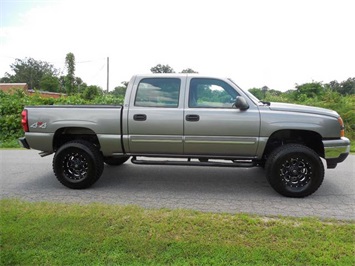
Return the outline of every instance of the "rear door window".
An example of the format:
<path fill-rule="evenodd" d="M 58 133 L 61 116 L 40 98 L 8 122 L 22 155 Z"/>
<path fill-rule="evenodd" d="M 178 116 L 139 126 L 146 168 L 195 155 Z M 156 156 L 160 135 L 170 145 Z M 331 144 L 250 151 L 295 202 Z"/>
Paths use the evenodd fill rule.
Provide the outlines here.
<path fill-rule="evenodd" d="M 142 107 L 154 107 L 177 108 L 179 104 L 179 99 L 181 83 L 181 80 L 177 78 L 146 78 L 141 80 L 138 86 L 135 101 L 135 106 Z"/>

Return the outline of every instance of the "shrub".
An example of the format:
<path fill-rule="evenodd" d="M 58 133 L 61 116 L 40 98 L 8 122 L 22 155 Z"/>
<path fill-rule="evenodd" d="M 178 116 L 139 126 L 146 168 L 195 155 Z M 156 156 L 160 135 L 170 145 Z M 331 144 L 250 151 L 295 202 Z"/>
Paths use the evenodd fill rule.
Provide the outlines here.
<path fill-rule="evenodd" d="M 25 106 L 48 105 L 57 105 L 61 104 L 66 105 L 98 104 L 123 104 L 123 97 L 116 97 L 112 95 L 102 94 L 90 100 L 83 99 L 79 94 L 66 97 L 61 97 L 56 99 L 52 98 L 42 98 L 38 92 L 30 96 L 19 90 L 12 94 L 0 91 L 0 144 L 13 140 L 23 135 L 21 124 L 21 113 Z"/>

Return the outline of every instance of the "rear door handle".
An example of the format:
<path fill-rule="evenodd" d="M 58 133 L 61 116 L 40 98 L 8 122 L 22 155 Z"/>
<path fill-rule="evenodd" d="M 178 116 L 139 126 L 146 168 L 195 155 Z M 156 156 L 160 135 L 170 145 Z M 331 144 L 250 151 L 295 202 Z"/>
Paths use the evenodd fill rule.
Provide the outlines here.
<path fill-rule="evenodd" d="M 186 115 L 186 121 L 195 122 L 199 121 L 200 119 L 199 115 L 193 115 L 195 114 L 191 115 Z"/>
<path fill-rule="evenodd" d="M 135 114 L 133 117 L 134 120 L 137 121 L 146 121 L 147 117 L 145 114 Z"/>

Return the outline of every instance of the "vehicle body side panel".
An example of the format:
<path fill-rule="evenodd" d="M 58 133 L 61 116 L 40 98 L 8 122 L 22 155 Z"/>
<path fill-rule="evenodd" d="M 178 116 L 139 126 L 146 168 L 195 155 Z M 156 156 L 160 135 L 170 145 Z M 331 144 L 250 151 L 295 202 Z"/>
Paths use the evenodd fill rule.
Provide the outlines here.
<path fill-rule="evenodd" d="M 184 149 L 186 154 L 218 155 L 255 156 L 259 137 L 259 128 L 260 124 L 259 117 L 259 113 L 257 109 L 253 109 L 242 111 L 235 109 L 187 109 L 184 115 L 198 115 L 201 119 L 197 122 L 184 121 L 185 133 L 185 142 Z"/>
<path fill-rule="evenodd" d="M 261 121 L 261 126 L 260 137 L 269 137 L 275 132 L 279 130 L 303 130 L 312 131 L 317 133 L 324 138 L 340 138 L 340 126 L 336 117 L 329 116 L 318 114 L 314 114 L 297 112 L 277 111 L 271 110 L 267 107 L 260 107 Z"/>
<path fill-rule="evenodd" d="M 34 107 L 36 108 L 27 107 L 29 120 L 28 122 L 30 132 L 26 134 L 26 138 L 31 148 L 49 152 L 53 151 L 53 135 L 59 130 L 66 128 L 74 128 L 73 132 L 80 134 L 81 131 L 86 132 L 91 132 L 97 135 L 102 150 L 104 154 L 110 153 L 112 151 L 119 153 L 122 149 L 120 139 L 121 133 L 120 118 L 121 106 L 100 106 L 46 106 L 44 107 Z"/>

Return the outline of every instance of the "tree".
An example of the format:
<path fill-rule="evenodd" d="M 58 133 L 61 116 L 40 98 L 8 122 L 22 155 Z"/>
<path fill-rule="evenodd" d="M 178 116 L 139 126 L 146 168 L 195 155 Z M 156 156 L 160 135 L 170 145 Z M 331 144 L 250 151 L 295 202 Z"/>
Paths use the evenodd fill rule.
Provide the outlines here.
<path fill-rule="evenodd" d="M 66 76 L 60 76 L 59 79 L 59 92 L 66 93 L 66 86 L 65 88 L 66 84 Z"/>
<path fill-rule="evenodd" d="M 129 83 L 129 81 L 122 81 L 121 84 L 125 87 L 127 88 Z"/>
<path fill-rule="evenodd" d="M 43 90 L 53 92 L 59 92 L 60 90 L 59 80 L 57 77 L 47 74 L 45 74 L 40 81 L 40 89 Z"/>
<path fill-rule="evenodd" d="M 65 85 L 67 93 L 70 94 L 77 92 L 75 90 L 74 82 L 75 80 L 75 57 L 73 53 L 68 53 L 66 56 L 65 60 L 65 64 L 67 69 L 67 73 L 65 81 Z"/>
<path fill-rule="evenodd" d="M 153 73 L 175 73 L 175 71 L 168 65 L 163 65 L 160 64 L 156 65 L 157 66 L 151 68 L 150 71 Z"/>
<path fill-rule="evenodd" d="M 263 99 L 264 97 L 263 91 L 259 88 L 252 88 L 248 90 L 249 92 L 253 94 L 253 95 L 259 99 Z"/>
<path fill-rule="evenodd" d="M 197 73 L 199 72 L 192 70 L 194 69 L 188 68 L 183 70 L 179 73 Z"/>
<path fill-rule="evenodd" d="M 323 85 L 319 82 L 314 82 L 310 83 L 306 83 L 301 85 L 296 85 L 297 92 L 301 97 L 302 93 L 304 95 L 308 98 L 315 97 L 320 95 L 323 94 L 324 90 L 324 89 Z"/>
<path fill-rule="evenodd" d="M 50 77 L 48 76 L 54 77 L 58 75 L 58 70 L 52 65 L 47 62 L 43 61 L 36 60 L 32 58 L 26 58 L 24 59 L 15 59 L 14 63 L 9 66 L 14 73 L 15 74 L 11 74 L 6 72 L 3 78 L 1 78 L 1 82 L 24 83 L 28 84 L 29 89 L 42 89 L 40 83 L 44 76 Z"/>
<path fill-rule="evenodd" d="M 347 80 L 342 82 L 341 85 L 341 91 L 338 92 L 344 95 L 351 94 L 355 94 L 355 78 L 348 78 Z"/>
<path fill-rule="evenodd" d="M 348 95 L 355 94 L 355 78 L 348 78 L 347 80 L 340 83 L 339 83 L 335 80 L 325 85 L 328 88 L 343 95 Z"/>
<path fill-rule="evenodd" d="M 270 89 L 269 91 L 268 89 L 268 94 L 274 96 L 281 96 L 282 94 L 282 92 L 278 90 Z"/>
<path fill-rule="evenodd" d="M 5 76 L 0 79 L 0 83 L 11 83 L 11 78 L 7 76 Z M 5 75 L 7 74 L 10 75 L 8 73 L 5 73 Z"/>
<path fill-rule="evenodd" d="M 124 98 L 129 82 L 127 81 L 122 81 L 121 84 L 123 85 L 119 86 L 116 86 L 114 89 L 111 93 L 112 95 L 117 96 L 123 96 Z"/>
<path fill-rule="evenodd" d="M 75 77 L 74 82 L 75 91 L 79 93 L 81 93 L 87 88 L 87 84 L 84 82 L 83 81 L 80 77 Z"/>
<path fill-rule="evenodd" d="M 88 86 L 84 91 L 82 95 L 84 99 L 89 100 L 91 100 L 100 95 L 103 93 L 101 88 L 100 87 L 95 85 L 90 85 L 92 86 Z"/>
<path fill-rule="evenodd" d="M 112 95 L 117 96 L 125 96 L 126 91 L 127 87 L 122 86 L 119 86 L 115 87 L 113 91 L 111 93 Z"/>
<path fill-rule="evenodd" d="M 340 83 L 339 85 L 338 81 L 334 80 L 335 81 L 332 81 L 327 84 L 326 83 L 326 87 L 332 89 L 330 90 L 337 91 L 337 93 L 340 89 Z"/>

